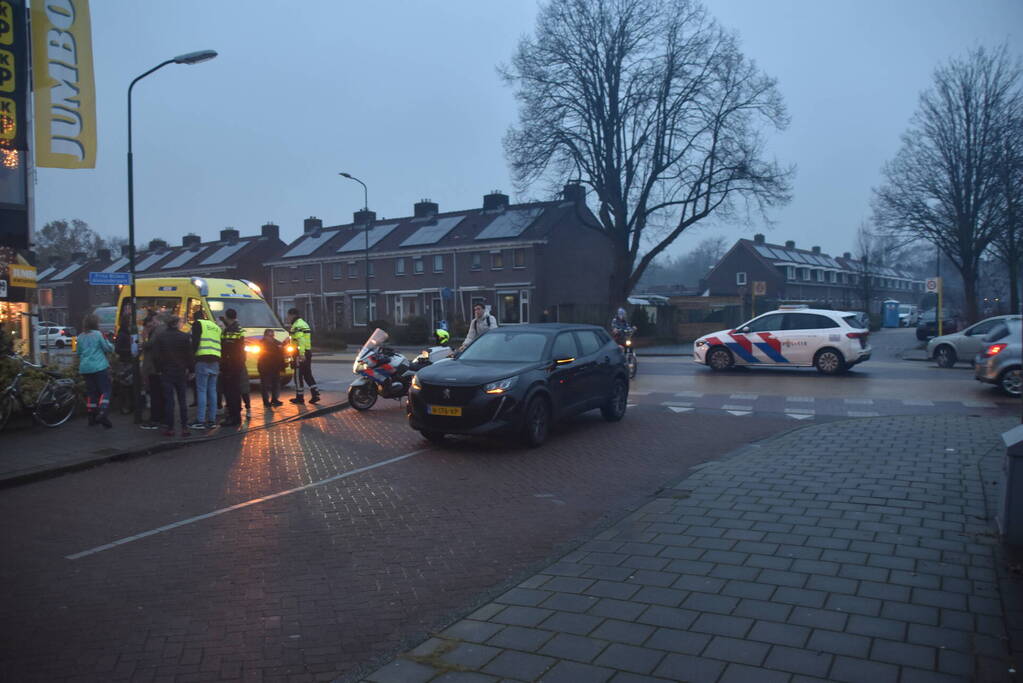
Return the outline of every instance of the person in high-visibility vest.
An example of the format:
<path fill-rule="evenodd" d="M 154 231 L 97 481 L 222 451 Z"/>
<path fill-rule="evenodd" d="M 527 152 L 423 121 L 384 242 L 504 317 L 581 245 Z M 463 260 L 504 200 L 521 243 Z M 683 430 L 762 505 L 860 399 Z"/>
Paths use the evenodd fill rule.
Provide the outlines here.
<path fill-rule="evenodd" d="M 201 306 L 193 313 L 192 338 L 192 346 L 195 356 L 195 371 L 197 414 L 196 420 L 189 427 L 196 430 L 213 429 L 216 425 L 217 393 L 217 381 L 222 350 L 221 343 L 221 328 L 214 322 L 207 319 Z"/>
<path fill-rule="evenodd" d="M 290 327 L 290 335 L 297 348 L 296 361 L 296 374 L 300 375 L 296 379 L 296 396 L 290 402 L 300 404 L 305 402 L 302 385 L 303 381 L 309 387 L 311 396 L 310 403 L 314 404 L 320 402 L 320 393 L 311 370 L 312 357 L 311 352 L 311 331 L 309 326 L 300 316 L 299 312 L 295 307 L 288 310 L 288 323 Z"/>

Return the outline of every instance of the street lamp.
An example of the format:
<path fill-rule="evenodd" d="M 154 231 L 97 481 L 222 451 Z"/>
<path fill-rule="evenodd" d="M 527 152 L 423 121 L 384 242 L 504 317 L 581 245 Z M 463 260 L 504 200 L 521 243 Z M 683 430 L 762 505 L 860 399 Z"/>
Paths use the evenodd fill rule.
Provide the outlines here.
<path fill-rule="evenodd" d="M 129 86 L 127 96 L 128 129 L 127 176 L 128 195 L 129 245 L 130 299 L 131 326 L 137 326 L 136 304 L 135 265 L 136 250 L 135 245 L 134 218 L 132 132 L 132 92 L 136 83 L 161 68 L 169 64 L 196 64 L 215 58 L 218 53 L 213 50 L 201 50 L 180 55 L 163 62 L 145 72 L 134 79 Z M 140 399 L 141 387 L 138 354 L 133 356 L 132 381 L 134 417 L 135 424 L 141 422 L 141 404 Z M 122 312 L 117 315 L 123 317 Z"/>
<path fill-rule="evenodd" d="M 367 329 L 370 324 L 370 294 L 369 271 L 369 233 L 371 221 L 368 212 L 365 232 L 365 262 L 364 266 L 365 274 L 366 321 Z M 363 187 L 364 193 L 364 204 L 363 211 L 368 211 L 368 189 L 364 182 L 348 173 L 340 171 L 339 175 L 359 183 Z"/>

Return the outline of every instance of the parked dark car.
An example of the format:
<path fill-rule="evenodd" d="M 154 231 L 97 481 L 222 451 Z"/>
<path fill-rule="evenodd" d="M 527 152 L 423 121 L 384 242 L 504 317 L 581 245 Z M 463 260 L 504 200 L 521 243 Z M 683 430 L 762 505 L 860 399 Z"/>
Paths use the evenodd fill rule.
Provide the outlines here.
<path fill-rule="evenodd" d="M 431 442 L 440 443 L 447 434 L 479 435 L 501 433 L 517 433 L 528 446 L 538 446 L 546 439 L 551 425 L 563 417 L 598 408 L 607 421 L 618 421 L 625 415 L 628 397 L 628 374 L 623 353 L 606 331 L 596 326 L 549 323 L 497 328 L 484 334 L 454 359 L 427 367 L 418 373 L 413 381 L 407 407 L 410 425 Z"/>
<path fill-rule="evenodd" d="M 938 336 L 937 324 L 935 316 L 935 309 L 930 309 L 920 313 L 918 323 L 916 329 L 916 338 L 921 341 L 925 341 L 933 337 Z M 942 317 L 942 335 L 958 332 L 961 325 L 958 315 L 944 311 Z"/>

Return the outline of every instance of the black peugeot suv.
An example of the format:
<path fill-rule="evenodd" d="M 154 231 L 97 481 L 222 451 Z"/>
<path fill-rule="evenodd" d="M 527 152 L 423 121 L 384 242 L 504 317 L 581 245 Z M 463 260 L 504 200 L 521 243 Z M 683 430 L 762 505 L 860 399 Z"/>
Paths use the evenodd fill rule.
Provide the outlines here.
<path fill-rule="evenodd" d="M 497 328 L 486 332 L 455 358 L 424 368 L 412 382 L 407 408 L 410 425 L 431 442 L 441 443 L 447 434 L 479 435 L 501 433 L 517 433 L 528 446 L 539 446 L 546 438 L 552 423 L 567 416 L 598 408 L 607 421 L 619 421 L 626 412 L 629 384 L 624 355 L 605 330 L 597 326 L 550 323 Z"/>

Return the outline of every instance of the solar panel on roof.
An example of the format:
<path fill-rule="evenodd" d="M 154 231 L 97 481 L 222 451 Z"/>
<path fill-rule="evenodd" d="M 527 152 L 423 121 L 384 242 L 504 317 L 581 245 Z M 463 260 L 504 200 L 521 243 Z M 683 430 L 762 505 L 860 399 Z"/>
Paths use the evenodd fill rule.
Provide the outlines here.
<path fill-rule="evenodd" d="M 518 237 L 544 211 L 541 207 L 528 208 L 530 209 L 509 210 L 499 215 L 480 233 L 476 236 L 476 240 L 510 238 Z"/>
<path fill-rule="evenodd" d="M 438 218 L 436 224 L 424 226 L 419 229 L 400 244 L 401 247 L 434 244 L 443 238 L 455 227 L 464 220 L 465 216 L 455 216 L 451 217 Z"/>
<path fill-rule="evenodd" d="M 365 251 L 368 238 L 368 247 L 371 248 L 388 235 L 397 227 L 398 223 L 391 223 L 376 225 L 369 229 L 367 237 L 365 230 L 360 230 L 347 242 L 336 251 L 338 253 L 361 251 Z"/>
<path fill-rule="evenodd" d="M 310 255 L 326 242 L 337 234 L 336 230 L 327 232 L 321 231 L 318 235 L 314 233 L 307 235 L 291 249 L 282 256 L 285 258 Z"/>
<path fill-rule="evenodd" d="M 824 257 L 820 255 L 814 255 L 813 257 L 818 264 L 822 266 L 828 267 L 829 265 L 828 260 Z"/>
<path fill-rule="evenodd" d="M 136 265 L 136 271 L 144 271 L 153 265 L 168 254 L 164 253 L 156 253 L 148 256 L 141 262 Z"/>
<path fill-rule="evenodd" d="M 808 261 L 798 252 L 786 250 L 785 252 L 787 260 L 798 263 L 808 263 Z"/>
<path fill-rule="evenodd" d="M 755 245 L 755 249 L 760 255 L 773 260 L 777 259 L 777 257 L 771 249 L 763 245 Z"/>
<path fill-rule="evenodd" d="M 237 243 L 224 245 L 219 248 L 197 265 L 213 265 L 221 263 L 244 247 L 248 243 L 244 242 L 235 242 Z"/>
<path fill-rule="evenodd" d="M 47 268 L 41 272 L 37 276 L 37 281 L 45 278 L 56 270 L 53 266 Z"/>
<path fill-rule="evenodd" d="M 127 257 L 121 257 L 106 267 L 100 272 L 107 273 L 116 272 L 121 268 L 128 264 L 129 260 Z"/>
<path fill-rule="evenodd" d="M 69 276 L 82 267 L 83 264 L 72 264 L 56 275 L 52 278 L 55 282 L 63 279 Z"/>
<path fill-rule="evenodd" d="M 206 248 L 205 247 L 195 251 L 190 249 L 186 249 L 172 260 L 164 265 L 161 269 L 169 269 L 183 266 L 190 260 L 200 253 L 204 252 Z"/>

